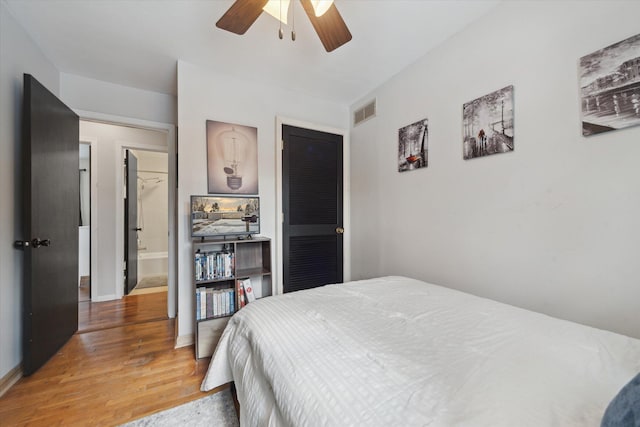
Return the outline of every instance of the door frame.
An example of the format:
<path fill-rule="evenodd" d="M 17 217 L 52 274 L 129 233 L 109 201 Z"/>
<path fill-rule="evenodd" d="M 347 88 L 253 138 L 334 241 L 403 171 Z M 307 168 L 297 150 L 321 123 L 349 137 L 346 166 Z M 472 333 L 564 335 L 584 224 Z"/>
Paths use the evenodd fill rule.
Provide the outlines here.
<path fill-rule="evenodd" d="M 126 185 L 124 177 L 125 171 L 124 159 L 127 150 L 135 150 L 157 152 L 161 153 L 168 152 L 168 147 L 164 146 L 153 145 L 137 143 L 128 141 L 116 140 L 115 145 L 117 165 L 116 166 L 116 175 L 115 192 L 116 190 L 115 206 L 116 240 L 115 238 L 116 250 L 115 264 L 116 272 L 116 294 L 120 299 L 125 295 L 124 288 L 126 285 L 123 274 L 125 263 L 124 253 L 125 239 L 124 227 L 125 223 L 124 217 L 125 207 L 124 201 L 125 193 L 124 189 Z M 168 190 L 171 194 L 171 189 L 170 182 L 168 182 Z M 170 246 L 168 243 L 168 257 L 170 257 Z M 169 196 L 169 204 L 171 204 L 171 199 Z"/>
<path fill-rule="evenodd" d="M 169 318 L 175 318 L 177 313 L 178 298 L 177 273 L 177 211 L 176 207 L 177 193 L 177 135 L 175 125 L 167 123 L 157 122 L 114 115 L 81 110 L 73 110 L 80 116 L 80 120 L 91 121 L 119 126 L 125 126 L 164 132 L 166 133 L 167 141 L 167 146 L 151 146 L 120 141 L 116 141 L 115 152 L 117 157 L 126 148 L 168 152 L 168 226 L 169 230 L 168 241 L 168 286 L 167 313 Z M 114 269 L 116 269 L 115 298 L 122 298 L 124 294 L 124 287 L 117 281 L 122 277 L 124 250 L 124 219 L 122 215 L 124 209 L 122 171 L 122 165 L 117 163 L 116 180 L 116 201 L 113 213 L 116 219 L 116 225 L 118 232 L 116 236 L 116 248 Z"/>
<path fill-rule="evenodd" d="M 283 219 L 282 182 L 282 146 L 283 148 L 282 126 L 286 125 L 339 135 L 343 137 L 343 227 L 345 231 L 343 237 L 343 282 L 351 281 L 351 227 L 350 204 L 350 143 L 348 130 L 321 125 L 283 116 L 276 116 L 276 142 L 275 146 L 276 154 L 276 218 L 275 261 L 275 276 L 274 280 L 275 286 L 275 294 L 283 294 Z"/>
<path fill-rule="evenodd" d="M 97 148 L 97 138 L 84 136 L 79 138 L 80 144 L 90 145 L 90 181 L 89 185 L 90 197 L 90 301 L 93 302 L 93 296 L 97 295 L 98 283 L 97 270 L 99 246 L 95 237 L 97 233 L 98 210 L 97 205 L 97 179 L 98 173 Z"/>

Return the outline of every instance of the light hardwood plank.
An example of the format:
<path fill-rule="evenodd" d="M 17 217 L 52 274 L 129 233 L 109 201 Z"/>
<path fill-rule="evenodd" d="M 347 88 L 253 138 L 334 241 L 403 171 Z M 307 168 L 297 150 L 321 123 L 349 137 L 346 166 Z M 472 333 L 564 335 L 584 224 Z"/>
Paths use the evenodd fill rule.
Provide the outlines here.
<path fill-rule="evenodd" d="M 95 323 L 109 328 L 75 334 L 63 348 L 34 375 L 20 379 L 0 400 L 0 426 L 57 426 L 62 425 L 95 426 L 114 426 L 206 396 L 199 388 L 210 359 L 195 360 L 193 347 L 174 349 L 175 335 L 175 319 L 153 321 L 148 318 L 140 323 L 127 323 L 118 327 L 115 320 L 129 322 L 146 318 L 144 316 L 131 314 L 132 306 L 138 304 L 141 300 L 129 300 L 132 304 L 128 307 L 113 306 L 102 311 Z M 138 297 L 151 297 L 159 294 L 147 294 Z M 103 314 L 110 309 L 112 318 Z M 166 313 L 166 293 L 163 308 Z"/>
<path fill-rule="evenodd" d="M 82 332 L 97 330 L 119 326 L 163 319 L 167 319 L 167 292 L 159 292 L 148 294 L 126 296 L 119 300 L 100 302 L 90 302 L 88 301 L 79 303 L 79 323 L 78 330 Z"/>

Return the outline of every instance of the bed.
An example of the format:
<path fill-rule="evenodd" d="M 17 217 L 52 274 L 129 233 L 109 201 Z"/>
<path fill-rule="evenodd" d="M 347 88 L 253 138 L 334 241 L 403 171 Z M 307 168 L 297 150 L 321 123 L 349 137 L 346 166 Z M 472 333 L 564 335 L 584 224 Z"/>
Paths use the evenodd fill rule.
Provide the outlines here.
<path fill-rule="evenodd" d="M 219 342 L 202 385 L 204 391 L 234 381 L 240 406 L 240 421 L 242 426 L 343 426 L 352 425 L 387 426 L 599 426 L 607 405 L 621 388 L 640 372 L 640 340 L 558 319 L 435 285 L 403 277 L 386 277 L 334 285 L 262 299 L 248 305 L 231 318 Z"/>

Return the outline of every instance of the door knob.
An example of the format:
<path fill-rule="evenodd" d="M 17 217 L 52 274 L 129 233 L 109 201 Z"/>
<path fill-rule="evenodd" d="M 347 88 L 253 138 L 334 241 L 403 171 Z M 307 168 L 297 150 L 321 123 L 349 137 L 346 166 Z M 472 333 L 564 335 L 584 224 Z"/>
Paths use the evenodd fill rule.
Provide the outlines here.
<path fill-rule="evenodd" d="M 48 239 L 41 240 L 37 238 L 33 238 L 35 239 L 32 239 L 31 244 L 32 247 L 37 248 L 41 246 L 49 247 L 51 243 L 52 242 Z"/>
<path fill-rule="evenodd" d="M 335 231 L 336 231 L 337 234 L 344 234 L 344 228 L 342 227 L 337 227 Z"/>
<path fill-rule="evenodd" d="M 51 243 L 50 239 L 46 239 L 42 240 L 35 238 L 30 241 L 26 240 L 22 241 L 23 240 L 16 240 L 14 243 L 14 248 L 19 249 L 24 249 L 30 247 L 37 248 L 41 246 L 45 246 L 47 247 L 51 245 Z"/>
<path fill-rule="evenodd" d="M 13 245 L 15 249 L 24 249 L 30 247 L 31 243 L 30 241 L 26 240 L 15 240 Z"/>
<path fill-rule="evenodd" d="M 135 228 L 132 230 L 137 231 L 142 231 L 142 228 Z"/>

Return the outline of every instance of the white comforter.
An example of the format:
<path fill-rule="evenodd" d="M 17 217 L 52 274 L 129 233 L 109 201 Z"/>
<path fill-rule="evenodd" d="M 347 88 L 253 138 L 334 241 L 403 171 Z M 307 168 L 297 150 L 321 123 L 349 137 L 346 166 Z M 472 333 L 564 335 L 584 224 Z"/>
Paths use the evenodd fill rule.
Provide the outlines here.
<path fill-rule="evenodd" d="M 250 304 L 231 318 L 216 350 L 202 388 L 208 390 L 233 380 L 237 387 L 242 426 L 349 426 L 555 426 L 598 426 L 607 404 L 624 384 L 640 371 L 640 340 L 568 322 L 434 285 L 402 277 L 388 277 L 324 287 L 263 299 Z"/>

